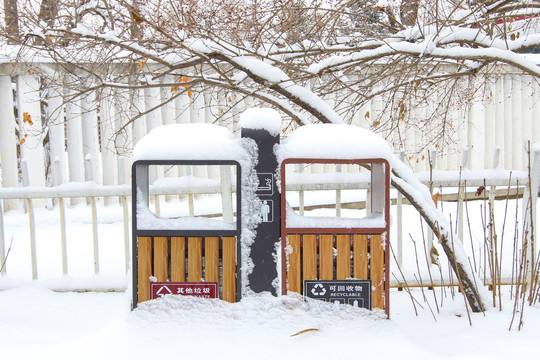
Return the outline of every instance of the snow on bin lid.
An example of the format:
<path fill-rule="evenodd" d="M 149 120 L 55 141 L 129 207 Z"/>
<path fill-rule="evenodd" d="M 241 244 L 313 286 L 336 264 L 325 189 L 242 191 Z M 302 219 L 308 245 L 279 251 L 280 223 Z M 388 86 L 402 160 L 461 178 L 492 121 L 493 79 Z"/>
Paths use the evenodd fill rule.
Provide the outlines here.
<path fill-rule="evenodd" d="M 288 158 L 357 159 L 381 158 L 391 161 L 393 155 L 390 145 L 382 138 L 376 134 L 368 130 L 356 126 L 339 124 L 319 124 L 313 125 L 303 126 L 295 130 L 287 139 L 283 140 L 276 152 L 279 163 Z"/>
<path fill-rule="evenodd" d="M 197 123 L 195 124 L 178 124 L 166 125 L 155 128 L 147 135 L 138 142 L 133 151 L 133 157 L 135 161 L 140 160 L 238 160 L 245 159 L 247 155 L 240 142 L 228 129 L 214 124 Z"/>
<path fill-rule="evenodd" d="M 273 109 L 269 108 L 250 108 L 243 112 L 240 117 L 240 125 L 242 128 L 257 129 L 262 129 L 266 130 L 273 136 L 279 135 L 281 128 L 281 117 L 277 111 Z"/>

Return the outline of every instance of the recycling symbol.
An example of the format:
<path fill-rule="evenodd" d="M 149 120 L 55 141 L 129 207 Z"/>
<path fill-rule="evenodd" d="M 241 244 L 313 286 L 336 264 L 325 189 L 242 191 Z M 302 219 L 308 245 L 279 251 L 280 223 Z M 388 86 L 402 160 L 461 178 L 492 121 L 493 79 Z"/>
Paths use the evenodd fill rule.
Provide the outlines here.
<path fill-rule="evenodd" d="M 325 295 L 326 291 L 326 290 L 322 284 L 318 283 L 319 284 L 315 284 L 311 291 L 313 295 L 317 296 L 321 296 Z"/>

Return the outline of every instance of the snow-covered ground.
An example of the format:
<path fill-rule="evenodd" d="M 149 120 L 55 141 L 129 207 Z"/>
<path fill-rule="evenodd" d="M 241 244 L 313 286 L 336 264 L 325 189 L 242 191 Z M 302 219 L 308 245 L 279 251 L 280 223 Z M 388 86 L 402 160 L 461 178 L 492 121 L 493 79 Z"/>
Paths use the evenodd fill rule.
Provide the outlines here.
<path fill-rule="evenodd" d="M 420 291 L 413 292 L 424 308 L 419 308 L 419 315 L 415 316 L 411 301 L 406 292 L 391 291 L 392 308 L 390 321 L 380 313 L 373 313 L 352 307 L 316 302 L 305 303 L 293 297 L 274 298 L 268 294 L 245 298 L 241 303 L 231 304 L 216 300 L 176 297 L 169 297 L 142 304 L 132 313 L 129 309 L 129 296 L 125 293 L 56 293 L 35 284 L 0 292 L 0 355 L 2 359 L 138 359 L 158 358 L 203 359 L 417 359 L 533 359 L 538 357 L 540 313 L 537 309 L 527 309 L 524 328 L 520 331 L 508 331 L 512 307 L 507 303 L 503 312 L 491 310 L 484 314 L 473 314 L 470 327 L 461 296 L 446 298 L 439 314 L 435 313 L 435 319 L 422 301 Z M 294 335 L 308 329 L 317 329 Z"/>
<path fill-rule="evenodd" d="M 58 209 L 36 210 L 39 282 L 31 282 L 28 239 L 28 219 L 24 213 L 9 212 L 4 216 L 6 243 L 14 238 L 8 261 L 8 276 L 0 278 L 0 359 L 7 359 L 110 359 L 141 359 L 157 357 L 172 357 L 184 359 L 209 359 L 222 358 L 247 359 L 303 358 L 326 359 L 330 358 L 379 359 L 531 359 L 539 357 L 540 308 L 525 307 L 524 324 L 520 332 L 515 323 L 512 331 L 508 331 L 512 317 L 513 304 L 509 299 L 510 287 L 504 287 L 503 312 L 492 308 L 485 314 L 471 314 L 471 327 L 462 295 L 438 287 L 435 292 L 440 311 L 436 308 L 433 292 L 425 290 L 426 301 L 420 288 L 413 290 L 418 316 L 408 293 L 392 288 L 390 319 L 385 319 L 382 313 L 373 313 L 347 306 L 313 302 L 305 304 L 298 298 L 258 295 L 244 298 L 241 303 L 231 304 L 220 301 L 189 298 L 166 298 L 142 304 L 134 311 L 130 311 L 130 292 L 100 293 L 54 292 L 48 288 L 65 289 L 81 287 L 127 287 L 129 282 L 125 272 L 121 208 L 117 206 L 98 207 L 100 268 L 100 276 L 93 276 L 91 218 L 90 210 L 85 205 L 68 208 L 68 277 L 62 277 L 60 259 Z M 408 233 L 421 240 L 418 214 L 406 207 L 404 222 L 407 226 L 404 246 L 406 274 L 417 273 L 414 252 Z M 470 203 L 471 222 L 482 223 L 473 214 L 480 214 L 480 204 Z M 511 234 L 514 230 L 507 223 L 505 233 Z M 445 204 L 449 211 L 455 212 L 454 204 Z M 508 248 L 512 249 L 511 235 L 507 235 Z M 397 275 L 398 271 L 394 263 L 390 270 Z M 396 240 L 394 232 L 391 237 L 393 248 Z M 515 212 L 515 201 L 508 208 Z M 317 329 L 293 336 L 307 329 Z M 391 214 L 395 221 L 395 208 Z"/>

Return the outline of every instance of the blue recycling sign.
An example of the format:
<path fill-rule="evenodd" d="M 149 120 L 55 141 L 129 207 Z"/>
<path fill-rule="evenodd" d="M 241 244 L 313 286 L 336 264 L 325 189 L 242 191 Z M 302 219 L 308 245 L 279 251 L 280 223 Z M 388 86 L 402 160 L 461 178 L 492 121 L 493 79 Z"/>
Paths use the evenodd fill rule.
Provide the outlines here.
<path fill-rule="evenodd" d="M 348 304 L 354 306 L 371 310 L 372 307 L 371 302 L 371 280 L 304 280 L 304 299 L 309 298 L 342 304 Z"/>

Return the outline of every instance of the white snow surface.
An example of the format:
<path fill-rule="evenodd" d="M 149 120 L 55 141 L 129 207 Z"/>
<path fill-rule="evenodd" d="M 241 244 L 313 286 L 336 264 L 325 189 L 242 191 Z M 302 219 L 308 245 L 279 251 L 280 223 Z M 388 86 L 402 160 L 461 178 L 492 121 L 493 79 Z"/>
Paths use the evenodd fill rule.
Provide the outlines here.
<path fill-rule="evenodd" d="M 294 131 L 287 139 L 283 140 L 276 152 L 278 162 L 282 162 L 285 158 L 334 159 L 368 159 L 381 158 L 389 160 L 392 159 L 393 155 L 391 148 L 387 142 L 378 135 L 366 129 L 354 126 L 342 124 L 318 124 L 316 125 L 302 126 Z"/>
<path fill-rule="evenodd" d="M 349 229 L 354 228 L 385 228 L 386 222 L 382 214 L 372 214 L 362 218 L 333 217 L 315 216 L 301 216 L 295 213 L 291 207 L 288 207 L 286 217 L 287 227 L 292 228 L 345 228 Z"/>
<path fill-rule="evenodd" d="M 434 359 L 534 359 L 537 353 L 540 312 L 532 308 L 527 315 L 529 325 L 520 332 L 507 330 L 511 304 L 506 304 L 506 311 L 472 315 L 473 326 L 469 326 L 461 298 L 447 299 L 435 322 L 428 310 L 419 308 L 419 315 L 415 316 L 410 300 L 406 292 L 392 291 L 393 309 L 390 320 L 385 319 L 381 312 L 372 313 L 346 305 L 337 305 L 313 301 L 305 303 L 293 296 L 273 297 L 267 294 L 255 295 L 234 304 L 214 300 L 175 296 L 169 296 L 142 304 L 133 312 L 129 311 L 129 297 L 124 293 L 56 293 L 38 286 L 33 285 L 0 292 L 0 335 L 0 349 L 3 359 L 146 359 L 158 357 L 172 357 L 183 359 L 399 359 L 407 360 Z M 421 299 L 421 292 L 413 290 L 413 295 Z M 317 329 L 293 336 L 308 329 Z"/>
<path fill-rule="evenodd" d="M 155 128 L 138 142 L 133 151 L 133 161 L 142 160 L 242 160 L 246 158 L 247 154 L 241 144 L 227 128 L 213 124 L 199 123 L 191 124 L 175 124 L 160 126 Z"/>
<path fill-rule="evenodd" d="M 202 217 L 193 217 L 185 216 L 174 218 L 168 218 L 160 217 L 151 212 L 147 206 L 140 200 L 137 204 L 137 227 L 141 230 L 236 230 L 236 225 L 233 223 Z"/>
<path fill-rule="evenodd" d="M 502 287 L 503 308 L 501 312 L 490 306 L 486 314 L 470 314 L 473 326 L 469 325 L 463 297 L 457 291 L 454 298 L 449 289 L 435 289 L 440 312 L 435 309 L 433 291 L 411 289 L 418 312 L 416 317 L 412 301 L 406 291 L 390 290 L 390 320 L 379 312 L 372 314 L 352 307 L 310 302 L 304 305 L 296 296 L 272 297 L 267 294 L 246 294 L 240 303 L 231 304 L 216 300 L 168 297 L 141 304 L 134 312 L 130 311 L 130 290 L 118 293 L 89 293 L 55 292 L 45 288 L 70 289 L 75 287 L 108 288 L 129 286 L 130 280 L 124 273 L 122 207 L 100 205 L 98 209 L 100 265 L 100 275 L 93 276 L 91 217 L 90 209 L 85 206 L 70 207 L 67 212 L 67 234 L 69 258 L 69 275 L 62 277 L 60 255 L 60 229 L 57 209 L 36 209 L 39 282 L 30 281 L 28 216 L 22 212 L 9 211 L 4 215 L 6 239 L 14 239 L 7 264 L 8 276 L 0 276 L 0 351 L 2 359 L 145 359 L 161 356 L 177 357 L 183 359 L 305 359 L 353 358 L 418 360 L 425 359 L 484 359 L 495 360 L 518 359 L 536 359 L 538 351 L 538 334 L 540 330 L 540 308 L 525 306 L 523 330 L 508 330 L 512 316 L 513 303 L 509 301 L 510 287 Z M 404 240 L 404 264 L 402 270 L 409 279 L 420 275 L 425 281 L 428 277 L 426 268 L 417 273 L 413 242 L 406 236 Z M 418 213 L 410 206 L 404 206 L 405 234 L 411 234 L 422 252 L 422 236 Z M 469 203 L 476 252 L 482 254 L 483 236 L 480 202 Z M 509 276 L 511 268 L 512 241 L 505 241 L 504 276 Z M 502 201 L 497 213 L 495 224 L 500 230 L 506 211 Z M 390 231 L 392 249 L 397 250 L 396 230 Z M 391 272 L 400 278 L 399 272 L 392 258 Z M 509 239 L 515 228 L 508 225 L 504 232 Z M 306 329 L 319 329 L 294 336 L 290 336 Z M 446 210 L 454 212 L 456 207 L 446 205 Z M 511 199 L 509 208 L 515 208 L 516 201 Z"/>
<path fill-rule="evenodd" d="M 273 109 L 269 108 L 249 108 L 243 112 L 240 116 L 240 126 L 243 128 L 256 129 L 263 129 L 269 132 L 272 136 L 276 136 L 280 134 L 281 126 L 281 117 L 277 111 Z"/>

